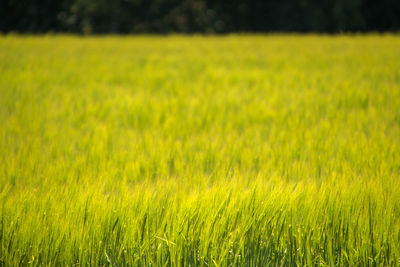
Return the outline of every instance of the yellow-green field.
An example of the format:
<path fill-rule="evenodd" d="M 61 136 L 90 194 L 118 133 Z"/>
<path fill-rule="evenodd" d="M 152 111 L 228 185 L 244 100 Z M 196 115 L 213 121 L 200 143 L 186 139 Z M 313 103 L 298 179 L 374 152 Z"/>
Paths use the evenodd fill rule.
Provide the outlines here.
<path fill-rule="evenodd" d="M 28 265 L 41 266 L 243 266 L 308 265 L 395 266 L 400 264 L 400 35 L 348 36 L 227 36 L 217 37 L 183 36 L 76 37 L 72 36 L 11 36 L 0 36 L 0 266 Z"/>

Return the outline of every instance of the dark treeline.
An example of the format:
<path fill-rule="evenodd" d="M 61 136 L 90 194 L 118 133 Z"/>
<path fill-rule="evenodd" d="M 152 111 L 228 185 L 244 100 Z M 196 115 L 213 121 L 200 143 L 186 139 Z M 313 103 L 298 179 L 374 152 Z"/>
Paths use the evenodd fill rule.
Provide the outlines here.
<path fill-rule="evenodd" d="M 35 33 L 52 32 L 95 33 L 138 33 L 142 32 L 161 33 L 181 32 L 186 33 L 265 32 L 275 31 L 282 32 L 318 32 L 335 33 L 339 32 L 396 31 L 400 30 L 400 0 L 250 0 L 246 1 L 240 0 L 0 0 L 0 32 L 31 32 Z"/>

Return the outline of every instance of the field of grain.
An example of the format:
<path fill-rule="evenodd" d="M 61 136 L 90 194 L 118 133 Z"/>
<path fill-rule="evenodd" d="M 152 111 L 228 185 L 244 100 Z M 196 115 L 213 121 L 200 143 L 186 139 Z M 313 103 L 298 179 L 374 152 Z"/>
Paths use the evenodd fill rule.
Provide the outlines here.
<path fill-rule="evenodd" d="M 395 266 L 400 264 L 400 37 L 395 35 L 337 36 L 255 35 L 199 36 L 118 36 L 96 37 L 61 36 L 9 36 L 0 36 L 0 266 L 32 265 L 41 266 L 255 266 L 309 265 Z"/>

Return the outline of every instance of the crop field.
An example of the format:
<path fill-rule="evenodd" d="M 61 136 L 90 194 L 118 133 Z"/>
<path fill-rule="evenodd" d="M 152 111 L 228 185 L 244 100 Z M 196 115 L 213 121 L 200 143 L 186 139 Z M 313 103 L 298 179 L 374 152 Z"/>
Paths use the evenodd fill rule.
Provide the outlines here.
<path fill-rule="evenodd" d="M 0 37 L 0 266 L 304 266 L 400 266 L 400 35 L 319 36 L 315 35 L 139 36 L 101 36 L 85 37 L 61 35 L 26 36 L 4 35 Z"/>

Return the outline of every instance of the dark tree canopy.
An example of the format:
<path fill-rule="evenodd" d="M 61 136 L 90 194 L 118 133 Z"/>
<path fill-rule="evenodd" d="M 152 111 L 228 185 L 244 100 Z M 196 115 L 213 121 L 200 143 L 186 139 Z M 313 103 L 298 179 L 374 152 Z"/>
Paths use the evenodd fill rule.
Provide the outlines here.
<path fill-rule="evenodd" d="M 11 31 L 40 33 L 53 31 L 58 32 L 89 33 L 136 33 L 140 32 L 159 33 L 181 32 L 186 33 L 262 32 L 316 32 L 335 33 L 339 32 L 396 31 L 400 30 L 400 0 L 250 0 L 246 1 L 232 0 L 55 0 L 0 0 L 0 32 L 7 32 Z"/>

